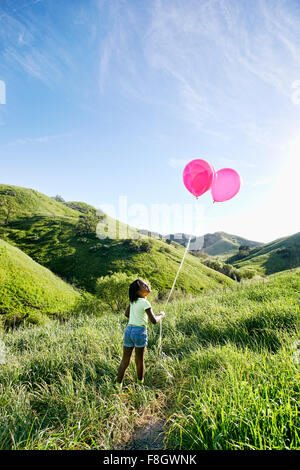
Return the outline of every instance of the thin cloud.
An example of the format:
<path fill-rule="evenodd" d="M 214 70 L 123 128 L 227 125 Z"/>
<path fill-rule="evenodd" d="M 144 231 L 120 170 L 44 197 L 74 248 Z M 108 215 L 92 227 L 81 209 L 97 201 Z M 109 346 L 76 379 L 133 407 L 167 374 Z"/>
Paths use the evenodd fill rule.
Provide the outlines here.
<path fill-rule="evenodd" d="M 219 168 L 224 167 L 234 167 L 237 165 L 241 166 L 245 168 L 256 168 L 257 166 L 257 164 L 255 164 L 252 162 L 245 160 L 238 160 L 227 157 L 218 157 L 216 160 L 217 164 Z"/>
<path fill-rule="evenodd" d="M 185 2 L 164 2 L 156 0 L 149 36 L 149 43 L 147 53 L 153 66 L 166 72 L 176 80 L 183 105 L 187 113 L 195 123 L 209 119 L 212 113 L 217 121 L 221 115 L 220 106 L 228 110 L 236 110 L 247 98 L 238 81 L 247 81 L 249 90 L 257 79 L 272 86 L 278 92 L 286 96 L 290 93 L 288 80 L 291 75 L 287 71 L 296 71 L 298 65 L 292 60 L 299 51 L 297 44 L 297 21 L 289 16 L 290 30 L 286 28 L 285 11 L 277 6 L 272 14 L 266 6 L 266 2 L 258 2 L 257 16 L 258 22 L 257 31 L 251 30 L 247 21 L 247 11 L 241 7 L 239 2 L 218 1 L 202 2 L 189 1 Z M 233 114 L 236 122 L 248 119 L 240 109 L 238 116 Z M 247 129 L 249 137 L 253 137 Z M 229 122 L 234 120 L 229 118 Z"/>
<path fill-rule="evenodd" d="M 130 77 L 131 81 L 137 81 L 138 77 L 138 73 L 136 69 L 137 60 L 130 44 L 138 26 L 136 20 L 135 15 L 131 7 L 124 2 L 120 3 L 107 2 L 98 0 L 97 4 L 100 18 L 105 15 L 107 20 L 108 32 L 100 42 L 99 49 L 99 89 L 102 94 L 106 86 L 108 85 L 112 70 L 121 69 L 127 71 L 126 75 Z M 122 72 L 120 78 L 124 85 L 126 81 Z M 136 40 L 134 44 L 134 50 L 139 46 Z"/>
<path fill-rule="evenodd" d="M 260 179 L 256 181 L 252 184 L 252 186 L 256 186 L 267 185 L 272 183 L 276 180 L 273 178 L 262 178 L 264 179 Z"/>
<path fill-rule="evenodd" d="M 286 2 L 278 2 L 270 8 L 269 0 L 257 1 L 255 8 L 245 8 L 245 3 L 234 0 L 212 0 L 208 1 L 188 0 L 156 0 L 147 4 L 142 18 L 135 4 L 125 1 L 116 8 L 113 3 L 99 1 L 99 11 L 104 9 L 111 23 L 108 35 L 101 41 L 99 64 L 99 89 L 103 93 L 112 76 L 123 91 L 133 99 L 159 101 L 159 82 L 168 80 L 169 86 L 165 94 L 165 105 L 174 115 L 190 124 L 198 131 L 225 140 L 238 128 L 251 142 L 277 146 L 270 138 L 274 125 L 274 116 L 266 112 L 262 98 L 267 91 L 268 100 L 286 99 L 286 106 L 290 105 L 291 80 L 299 75 L 300 55 L 298 19 L 288 8 Z M 118 69 L 120 79 L 115 77 Z"/>
<path fill-rule="evenodd" d="M 7 69 L 11 71 L 13 67 L 26 72 L 27 74 L 44 82 L 47 86 L 52 87 L 59 81 L 63 82 L 68 73 L 75 70 L 75 66 L 67 39 L 64 34 L 59 32 L 49 15 L 41 26 L 40 17 L 36 15 L 34 5 L 40 3 L 45 3 L 40 1 L 26 3 L 14 9 L 9 9 L 5 10 L 0 8 L 0 25 L 5 23 L 5 27 L 0 27 L 0 37 L 1 43 L 0 56 L 2 63 Z"/>
<path fill-rule="evenodd" d="M 13 141 L 6 144 L 6 147 L 14 146 L 19 145 L 23 145 L 31 143 L 48 143 L 52 141 L 56 141 L 64 138 L 69 137 L 73 134 L 69 133 L 64 133 L 66 134 L 49 135 L 33 137 L 29 137 L 19 138 Z"/>
<path fill-rule="evenodd" d="M 178 169 L 183 169 L 185 166 L 191 159 L 180 159 L 172 158 L 168 160 L 168 164 L 173 168 Z"/>

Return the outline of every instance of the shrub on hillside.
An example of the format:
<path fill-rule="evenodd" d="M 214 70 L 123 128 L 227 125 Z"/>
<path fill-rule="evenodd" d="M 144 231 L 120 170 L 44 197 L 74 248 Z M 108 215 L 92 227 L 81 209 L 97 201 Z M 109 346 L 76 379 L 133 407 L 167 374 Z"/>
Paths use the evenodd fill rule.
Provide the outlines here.
<path fill-rule="evenodd" d="M 194 251 L 190 251 L 191 254 L 196 257 L 204 260 L 210 259 L 210 256 L 203 251 L 201 250 L 192 250 Z"/>
<path fill-rule="evenodd" d="M 229 264 L 225 264 L 217 260 L 211 259 L 205 259 L 201 262 L 208 267 L 217 271 L 235 280 L 240 281 L 241 277 L 240 271 L 231 265 Z"/>
<path fill-rule="evenodd" d="M 63 202 L 61 203 L 65 202 L 65 201 L 62 196 L 58 195 L 57 195 L 54 197 L 51 198 L 58 202 Z"/>
<path fill-rule="evenodd" d="M 80 237 L 93 234 L 96 234 L 96 227 L 98 222 L 98 218 L 94 215 L 93 214 L 89 214 L 85 216 L 80 216 L 78 221 L 76 225 L 76 234 Z"/>
<path fill-rule="evenodd" d="M 76 240 L 80 243 L 87 243 L 87 238 L 83 237 L 81 237 Z"/>
<path fill-rule="evenodd" d="M 36 234 L 28 238 L 28 240 L 34 242 L 39 240 L 40 238 L 40 236 Z"/>
<path fill-rule="evenodd" d="M 241 279 L 249 279 L 253 278 L 256 274 L 256 273 L 255 269 L 248 267 L 244 267 L 239 269 L 239 272 Z"/>
<path fill-rule="evenodd" d="M 119 272 L 111 275 L 103 276 L 97 279 L 96 286 L 96 296 L 100 299 L 105 303 L 114 311 L 119 311 L 126 308 L 129 302 L 128 299 L 128 291 L 130 283 L 134 281 L 136 277 L 128 274 Z"/>
<path fill-rule="evenodd" d="M 15 197 L 17 196 L 16 192 L 12 189 L 11 188 L 7 188 L 5 189 L 0 191 L 0 195 L 6 195 Z"/>
<path fill-rule="evenodd" d="M 241 245 L 237 254 L 232 257 L 231 260 L 232 262 L 235 261 L 242 259 L 248 256 L 249 256 L 250 252 L 251 251 L 249 246 L 247 245 Z"/>
<path fill-rule="evenodd" d="M 160 247 L 159 250 L 159 252 L 166 253 L 170 254 L 172 251 L 169 247 Z"/>
<path fill-rule="evenodd" d="M 166 244 L 171 245 L 177 247 L 178 247 L 178 243 L 177 243 L 174 241 L 170 239 L 166 239 L 164 240 Z"/>
<path fill-rule="evenodd" d="M 129 275 L 125 273 L 118 272 L 111 275 L 103 276 L 97 279 L 96 286 L 96 294 L 99 299 L 110 307 L 112 311 L 118 311 L 125 310 L 129 304 L 129 285 L 138 277 L 134 275 Z M 153 291 L 149 297 L 149 301 L 157 296 L 157 292 Z M 144 281 L 150 284 L 145 278 Z"/>
<path fill-rule="evenodd" d="M 72 309 L 72 315 L 82 315 L 80 314 L 89 315 L 102 316 L 107 310 L 107 306 L 102 300 L 95 296 L 87 292 L 83 292 L 81 296 L 77 300 L 74 307 Z"/>
<path fill-rule="evenodd" d="M 289 249 L 281 248 L 282 249 L 277 249 L 276 252 L 279 256 L 286 259 L 286 258 L 290 258 L 291 256 L 291 251 Z"/>
<path fill-rule="evenodd" d="M 97 246 L 93 246 L 89 248 L 89 252 L 94 253 L 100 250 L 101 249 L 101 245 L 95 245 Z"/>
<path fill-rule="evenodd" d="M 131 252 L 132 253 L 140 253 L 145 252 L 150 253 L 152 249 L 153 245 L 151 241 L 152 240 L 140 240 L 128 239 L 123 242 L 123 246 L 125 246 L 127 250 Z"/>
<path fill-rule="evenodd" d="M 10 199 L 2 199 L 4 200 L 0 200 L 0 211 L 2 212 L 3 220 L 0 221 L 2 225 L 8 225 L 16 211 L 15 212 L 15 207 L 13 201 Z"/>
<path fill-rule="evenodd" d="M 241 257 L 245 257 L 249 255 L 250 251 L 250 246 L 248 245 L 240 245 L 239 248 L 239 254 Z"/>

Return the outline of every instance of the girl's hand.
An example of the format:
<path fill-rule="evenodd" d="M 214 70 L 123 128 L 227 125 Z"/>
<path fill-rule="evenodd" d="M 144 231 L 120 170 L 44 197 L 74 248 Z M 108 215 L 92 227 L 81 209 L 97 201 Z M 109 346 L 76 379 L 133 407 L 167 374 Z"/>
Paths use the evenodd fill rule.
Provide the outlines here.
<path fill-rule="evenodd" d="M 163 311 L 159 312 L 159 315 L 162 317 L 166 316 L 165 315 L 165 313 L 166 312 Z"/>

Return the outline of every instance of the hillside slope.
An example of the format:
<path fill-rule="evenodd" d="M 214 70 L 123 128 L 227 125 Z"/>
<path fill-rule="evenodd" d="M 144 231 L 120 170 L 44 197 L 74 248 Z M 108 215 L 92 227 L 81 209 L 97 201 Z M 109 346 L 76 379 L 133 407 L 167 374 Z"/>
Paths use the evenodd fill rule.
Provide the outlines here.
<path fill-rule="evenodd" d="M 227 259 L 227 263 L 233 264 L 236 268 L 243 267 L 251 267 L 261 274 L 270 274 L 300 266 L 300 232 L 299 232 L 291 236 L 281 238 L 257 248 L 252 249 L 247 257 L 243 258 L 239 258 L 239 255 L 232 256 Z"/>
<path fill-rule="evenodd" d="M 73 217 L 77 218 L 80 214 L 76 211 L 53 199 L 33 189 L 25 188 L 16 186 L 0 184 L 0 223 L 9 222 L 28 217 L 39 216 L 50 216 Z"/>
<path fill-rule="evenodd" d="M 203 249 L 205 253 L 215 256 L 220 255 L 234 251 L 238 250 L 241 245 L 248 245 L 250 248 L 263 245 L 262 243 L 255 241 L 249 240 L 242 237 L 230 234 L 223 232 L 216 232 L 213 234 L 206 234 L 204 237 L 204 245 Z"/>
<path fill-rule="evenodd" d="M 17 248 L 0 239 L 0 316 L 7 323 L 11 323 L 18 322 L 25 317 L 32 322 L 41 322 L 43 316 L 62 313 L 69 310 L 79 296 L 78 292 L 46 268 L 33 261 L 30 257 Z"/>
<path fill-rule="evenodd" d="M 210 233 L 200 236 L 191 238 L 190 251 L 201 251 L 212 256 L 223 255 L 238 250 L 240 245 L 247 245 L 251 248 L 262 245 L 262 243 L 260 242 L 249 240 L 239 236 L 221 232 Z M 182 245 L 186 246 L 187 242 L 189 238 L 189 234 L 183 233 L 178 233 L 163 235 L 155 232 L 151 232 L 151 236 L 154 238 L 160 238 L 172 240 Z M 147 234 L 147 230 L 140 230 L 140 233 Z"/>
<path fill-rule="evenodd" d="M 184 252 L 183 247 L 177 244 L 169 244 L 164 241 L 156 240 L 148 240 L 146 236 L 138 234 L 137 229 L 125 225 L 106 215 L 99 223 L 97 232 L 102 238 L 97 238 L 96 233 L 91 233 L 84 236 L 78 235 L 76 228 L 79 216 L 85 211 L 97 211 L 91 206 L 78 202 L 66 203 L 53 202 L 72 212 L 78 217 L 65 217 L 45 215 L 39 215 L 25 216 L 28 211 L 26 205 L 18 220 L 13 220 L 7 224 L 0 227 L 0 237 L 19 247 L 36 261 L 67 280 L 93 293 L 96 279 L 101 276 L 121 271 L 126 273 L 145 277 L 151 281 L 153 287 L 161 291 L 169 289 L 172 284 Z M 192 293 L 198 293 L 221 284 L 230 285 L 233 281 L 229 278 L 203 265 L 200 260 L 188 254 L 177 282 L 176 287 Z M 43 196 L 43 202 L 50 200 L 47 196 Z M 134 240 L 137 236 L 141 240 Z M 35 214 L 39 211 L 37 206 Z"/>

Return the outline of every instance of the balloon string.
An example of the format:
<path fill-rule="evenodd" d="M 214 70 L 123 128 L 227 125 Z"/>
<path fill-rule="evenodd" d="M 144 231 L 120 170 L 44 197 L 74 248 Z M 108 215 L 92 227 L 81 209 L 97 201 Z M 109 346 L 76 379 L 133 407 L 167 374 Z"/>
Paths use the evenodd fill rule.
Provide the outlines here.
<path fill-rule="evenodd" d="M 164 307 L 164 311 L 166 307 L 172 294 L 180 271 L 184 261 L 185 257 L 190 245 L 191 239 L 193 235 L 191 234 L 189 237 L 187 245 L 185 249 L 181 263 L 178 269 L 177 273 L 173 282 L 173 284 L 166 301 Z M 162 349 L 161 343 L 162 337 L 162 320 L 161 318 L 160 325 L 160 329 L 159 344 L 158 348 L 159 352 L 159 355 L 161 355 Z"/>

